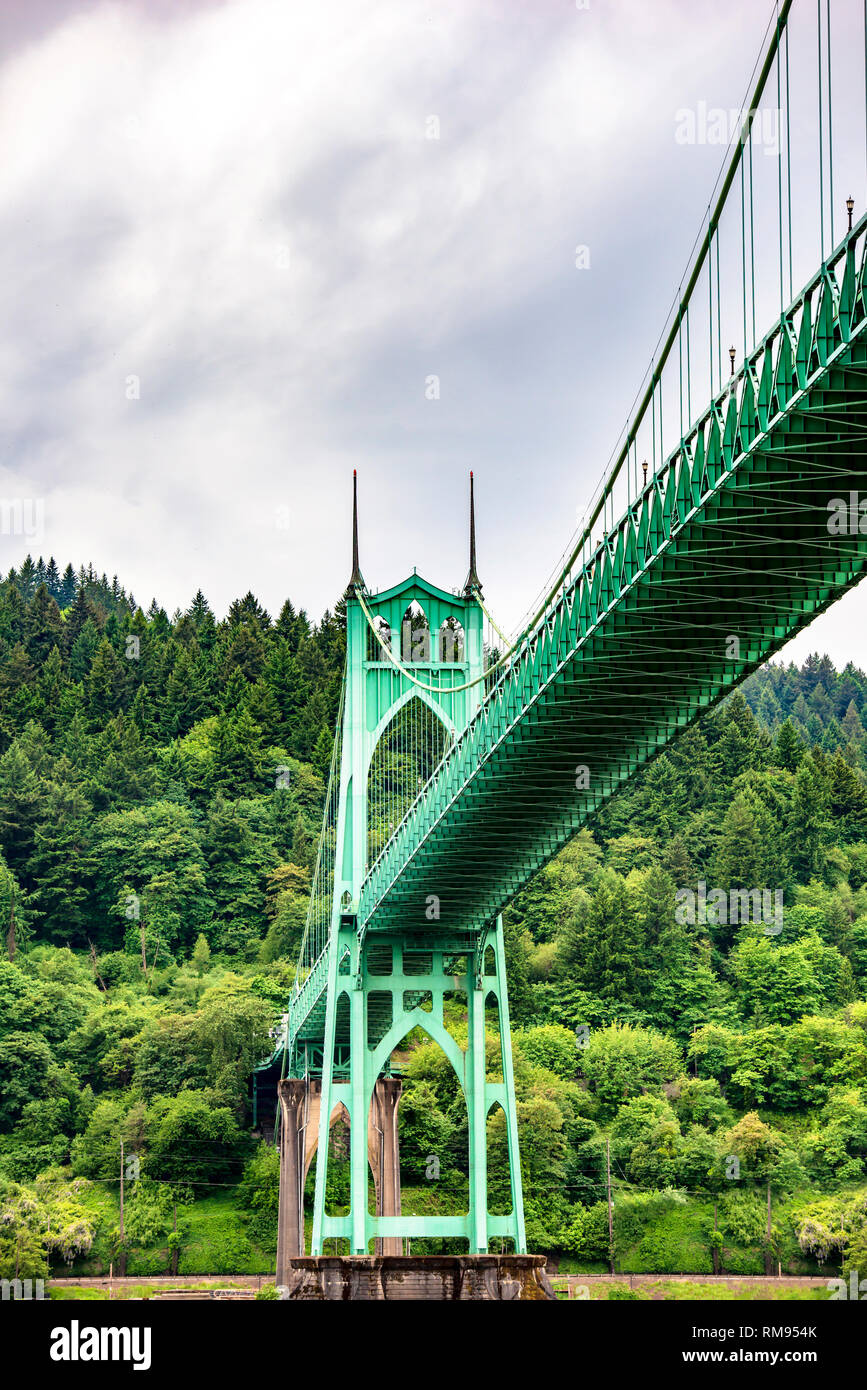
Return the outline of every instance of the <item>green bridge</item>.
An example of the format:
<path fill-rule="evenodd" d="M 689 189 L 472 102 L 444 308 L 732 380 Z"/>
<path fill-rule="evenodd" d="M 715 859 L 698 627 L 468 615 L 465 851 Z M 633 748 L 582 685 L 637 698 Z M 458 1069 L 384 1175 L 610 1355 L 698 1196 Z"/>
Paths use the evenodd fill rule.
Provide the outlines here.
<path fill-rule="evenodd" d="M 759 77 L 660 352 L 581 533 L 540 605 L 513 642 L 483 640 L 488 613 L 477 572 L 472 484 L 469 573 L 462 589 L 447 591 L 416 575 L 378 594 L 367 590 L 359 563 L 357 503 L 353 515 L 353 567 L 347 594 L 347 655 L 343 695 L 307 924 L 280 1052 L 281 1195 L 278 1282 L 289 1258 L 303 1253 L 303 1189 L 315 1155 L 312 1254 L 336 1237 L 351 1254 L 402 1252 L 406 1237 L 461 1238 L 470 1252 L 486 1252 L 495 1237 L 526 1251 L 501 912 L 521 886 L 578 831 L 622 784 L 862 577 L 867 559 L 867 517 L 861 529 L 860 497 L 867 499 L 867 215 L 854 220 L 852 199 L 845 203 L 847 228 L 835 241 L 833 171 L 823 159 L 823 58 L 819 11 L 819 201 L 821 230 L 814 271 L 801 290 L 792 293 L 792 149 L 788 138 L 776 161 L 779 310 L 765 338 L 748 332 L 756 311 L 753 125 L 766 89 L 787 90 L 784 120 L 789 118 L 788 0 L 772 23 Z M 401 1082 L 390 1061 L 406 1035 L 418 1027 L 440 1045 L 453 1066 L 467 1104 L 470 1184 L 465 1216 L 402 1216 L 397 1129 Z M 486 1118 L 497 1104 L 505 1111 L 513 1199 L 510 1215 L 489 1214 L 486 1187 Z M 326 1214 L 329 1129 L 339 1113 L 350 1120 L 350 1209 L 347 1215 Z M 720 248 L 729 209 L 740 243 L 743 299 L 730 308 L 720 289 Z M 676 365 L 681 410 L 675 447 L 663 454 L 663 381 Z M 444 1002 L 453 998 L 467 1010 L 467 1047 L 460 1048 L 443 1021 Z M 500 1067 L 486 1071 L 485 1012 L 499 1026 Z M 743 343 L 722 355 L 722 324 L 739 321 L 743 307 Z M 703 355 L 706 392 L 702 414 L 690 410 L 699 389 L 698 353 Z M 863 91 L 851 116 L 864 129 Z M 696 326 L 702 304 L 707 320 L 703 336 Z"/>

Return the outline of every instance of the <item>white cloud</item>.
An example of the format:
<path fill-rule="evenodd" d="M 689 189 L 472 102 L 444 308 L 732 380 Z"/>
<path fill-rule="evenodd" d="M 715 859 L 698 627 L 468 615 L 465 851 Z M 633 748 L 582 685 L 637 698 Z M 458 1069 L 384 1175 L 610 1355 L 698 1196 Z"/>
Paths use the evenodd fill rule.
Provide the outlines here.
<path fill-rule="evenodd" d="M 447 585 L 464 580 L 466 470 L 476 468 L 482 577 L 496 612 L 515 622 L 563 546 L 617 433 L 686 257 L 720 154 L 676 147 L 673 110 L 703 92 L 737 101 L 764 21 L 740 0 L 713 18 L 673 3 L 525 6 L 385 0 L 329 0 L 313 7 L 274 0 L 234 0 L 210 6 L 105 5 L 59 12 L 57 22 L 11 52 L 0 71 L 0 141 L 4 150 L 0 227 L 7 272 L 0 281 L 0 491 L 46 498 L 45 551 L 119 575 L 144 603 L 155 593 L 170 611 L 201 586 L 219 610 L 250 587 L 273 610 L 288 595 L 317 614 L 337 597 L 347 577 L 350 469 L 361 477 L 362 565 L 369 580 L 389 585 L 414 566 Z M 594 273 L 580 282 L 572 264 L 576 242 L 592 243 Z M 17 564 L 28 546 L 4 538 L 0 562 Z M 424 401 L 424 378 L 441 376 L 441 400 Z M 129 376 L 140 378 L 140 400 L 125 396 Z"/>

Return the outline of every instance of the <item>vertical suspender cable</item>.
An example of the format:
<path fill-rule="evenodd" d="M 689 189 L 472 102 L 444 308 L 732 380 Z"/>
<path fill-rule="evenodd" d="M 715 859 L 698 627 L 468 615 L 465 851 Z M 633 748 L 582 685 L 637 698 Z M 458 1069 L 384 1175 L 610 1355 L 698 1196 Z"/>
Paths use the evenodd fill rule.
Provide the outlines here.
<path fill-rule="evenodd" d="M 689 303 L 687 303 L 685 316 L 686 318 L 686 354 L 687 376 L 687 427 L 691 426 L 691 383 L 690 360 L 690 334 Z"/>
<path fill-rule="evenodd" d="M 681 441 L 684 433 L 683 422 L 683 353 L 682 330 L 682 310 L 679 302 L 678 317 L 678 348 L 679 370 L 679 415 L 680 435 Z M 680 302 L 680 289 L 678 294 Z"/>
<path fill-rule="evenodd" d="M 654 474 L 656 470 L 656 396 L 655 391 L 651 399 L 652 429 L 652 470 Z"/>
<path fill-rule="evenodd" d="M 824 165 L 823 161 L 824 151 L 823 119 L 822 80 L 821 6 L 821 0 L 817 0 L 817 31 L 818 53 L 818 121 L 819 143 L 819 201 L 820 223 L 820 258 L 824 263 L 825 255 L 824 226 Z"/>
<path fill-rule="evenodd" d="M 689 301 L 710 248 L 712 238 L 740 164 L 742 169 L 743 130 L 727 170 L 707 230 L 694 260 L 684 296 Z M 591 536 L 593 530 L 628 455 L 628 448 L 625 442 L 605 473 L 601 490 L 597 495 L 590 514 L 563 567 L 561 574 L 568 574 Z M 760 100 L 775 57 L 779 33 L 787 23 L 793 0 L 782 0 L 778 26 L 774 30 L 772 21 L 768 25 L 772 35 L 744 121 L 746 132 L 751 129 L 756 107 Z M 631 421 L 631 432 L 637 430 L 653 400 L 657 383 L 671 351 L 677 334 L 677 324 L 673 320 L 655 365 L 651 364 L 650 378 Z M 560 587 L 560 575 L 546 592 L 539 606 L 524 627 L 524 632 L 532 630 L 542 617 Z"/>
<path fill-rule="evenodd" d="M 751 126 L 748 138 L 749 150 L 750 217 L 751 285 L 752 332 L 750 352 L 755 345 L 756 339 L 755 310 L 755 265 L 754 242 L 754 196 L 753 173 L 753 139 Z M 745 344 L 745 358 L 747 353 Z"/>
<path fill-rule="evenodd" d="M 747 278 L 746 265 L 746 237 L 744 163 L 741 159 L 740 169 L 741 181 L 742 262 L 743 319 L 743 350 L 745 359 L 747 352 L 747 320 L 746 297 Z"/>
<path fill-rule="evenodd" d="M 830 217 L 831 249 L 835 246 L 834 233 L 834 198 L 832 100 L 831 38 L 830 23 L 830 0 L 826 0 L 826 25 L 827 59 L 828 109 L 829 177 Z"/>
<path fill-rule="evenodd" d="M 788 230 L 789 270 L 789 303 L 793 297 L 793 263 L 792 230 L 791 168 L 790 104 L 789 63 L 789 34 L 787 26 L 785 33 L 786 65 L 786 130 Z M 867 19 L 867 0 L 865 0 L 865 19 Z"/>
<path fill-rule="evenodd" d="M 659 386 L 659 428 L 660 450 L 660 467 L 662 467 L 664 460 L 663 427 L 663 392 L 662 375 L 660 374 L 658 386 Z"/>
<path fill-rule="evenodd" d="M 717 288 L 716 304 L 717 322 L 717 352 L 719 389 L 722 389 L 722 370 L 721 327 L 721 302 L 720 269 L 719 226 L 716 230 L 716 266 Z"/>
<path fill-rule="evenodd" d="M 709 313 L 709 353 L 710 387 L 711 399 L 714 395 L 713 330 L 713 262 L 711 258 L 708 265 Z"/>
<path fill-rule="evenodd" d="M 782 190 L 782 160 L 781 151 L 778 146 L 777 155 L 778 179 L 778 218 L 779 254 L 780 313 L 782 317 L 784 305 L 783 258 Z M 778 37 L 776 61 L 777 73 L 777 135 L 778 143 L 781 138 L 781 133 L 779 125 L 782 108 L 781 103 L 781 56 L 779 42 L 779 5 L 777 2 L 777 33 Z"/>

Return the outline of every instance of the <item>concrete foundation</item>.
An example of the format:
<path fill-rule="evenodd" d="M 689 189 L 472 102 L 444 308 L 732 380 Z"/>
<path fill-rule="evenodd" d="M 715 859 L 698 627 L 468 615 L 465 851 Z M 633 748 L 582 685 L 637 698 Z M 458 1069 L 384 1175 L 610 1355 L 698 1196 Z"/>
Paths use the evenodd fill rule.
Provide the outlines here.
<path fill-rule="evenodd" d="M 381 1301 L 385 1300 L 444 1301 L 556 1300 L 546 1273 L 544 1255 L 502 1255 L 408 1256 L 332 1256 L 291 1258 L 286 1261 L 283 1281 L 277 1281 L 282 1299 L 314 1301 Z"/>
<path fill-rule="evenodd" d="M 400 1172 L 397 1115 L 402 1086 L 401 1079 L 379 1077 L 375 1083 L 368 1123 L 368 1157 L 375 1184 L 377 1215 L 385 1217 L 401 1216 Z M 402 1239 L 398 1236 L 376 1238 L 376 1255 L 397 1256 L 402 1254 Z"/>
<path fill-rule="evenodd" d="M 321 1084 L 320 1080 L 284 1079 L 278 1083 L 278 1100 L 281 1116 L 280 1139 L 280 1181 L 277 1260 L 277 1283 L 283 1285 L 288 1283 L 288 1262 L 304 1253 L 303 1194 L 308 1172 L 317 1148 L 321 1106 Z M 399 1079 L 380 1077 L 375 1084 L 368 1119 L 367 1145 L 370 1168 L 374 1179 L 377 1216 L 392 1217 L 401 1215 L 400 1188 L 400 1170 L 397 1116 L 402 1084 Z M 377 1238 L 377 1255 L 400 1255 L 402 1247 L 401 1237 Z M 349 1121 L 345 1106 L 337 1104 L 328 1120 L 331 1128 L 339 1117 Z"/>

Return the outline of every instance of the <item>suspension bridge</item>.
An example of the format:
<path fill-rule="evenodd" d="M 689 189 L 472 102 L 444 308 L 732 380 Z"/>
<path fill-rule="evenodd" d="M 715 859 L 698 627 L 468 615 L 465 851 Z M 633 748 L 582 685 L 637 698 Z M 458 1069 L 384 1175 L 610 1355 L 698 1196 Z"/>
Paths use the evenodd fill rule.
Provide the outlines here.
<path fill-rule="evenodd" d="M 829 4 L 788 3 L 775 7 L 742 116 L 645 383 L 573 545 L 513 641 L 491 624 L 477 570 L 471 479 L 469 573 L 461 590 L 444 590 L 415 574 L 386 591 L 370 592 L 360 568 L 357 497 L 353 497 L 353 565 L 348 589 L 345 679 L 307 923 L 279 1052 L 281 1187 L 277 1282 L 304 1248 L 303 1191 L 315 1155 L 312 1255 L 334 1240 L 351 1254 L 400 1254 L 408 1237 L 458 1238 L 471 1253 L 526 1248 L 501 912 L 513 896 L 629 778 L 860 579 L 867 563 L 867 519 L 861 522 L 860 497 L 867 497 L 867 218 L 835 192 L 834 154 L 856 145 L 862 167 L 845 170 L 866 189 L 867 8 L 859 34 L 860 87 L 832 88 L 834 28 Z M 468 1109 L 469 1210 L 458 1216 L 401 1214 L 398 1127 L 401 1082 L 392 1054 L 416 1027 L 438 1043 L 453 1067 Z M 505 1111 L 512 1211 L 492 1216 L 486 1187 L 486 1120 L 497 1104 Z M 350 1204 L 346 1214 L 326 1211 L 329 1133 L 338 1114 L 350 1124 Z M 776 102 L 780 147 L 760 168 L 756 153 L 762 102 Z M 461 1047 L 444 1021 L 445 1002 L 455 998 L 466 1009 L 467 1042 Z M 485 1009 L 499 1027 L 499 1066 L 485 1067 Z M 818 222 L 811 251 L 798 244 L 798 228 Z M 809 268 L 795 291 L 793 263 L 807 255 Z M 810 110 L 794 118 L 807 86 Z M 762 175 L 771 191 L 758 211 Z M 846 62 L 859 50 L 845 34 Z"/>

